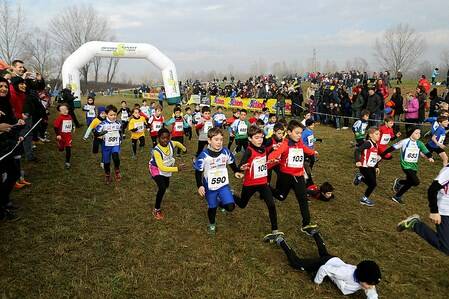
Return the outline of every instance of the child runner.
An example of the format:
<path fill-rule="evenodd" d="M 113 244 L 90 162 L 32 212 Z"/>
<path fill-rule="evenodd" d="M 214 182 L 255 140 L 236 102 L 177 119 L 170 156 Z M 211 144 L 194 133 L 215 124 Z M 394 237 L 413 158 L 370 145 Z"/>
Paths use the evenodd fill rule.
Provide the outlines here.
<path fill-rule="evenodd" d="M 114 163 L 115 173 L 115 179 L 118 183 L 121 179 L 120 168 L 120 159 L 119 155 L 120 151 L 121 137 L 120 135 L 121 131 L 121 124 L 117 120 L 117 108 L 111 104 L 106 107 L 106 119 L 99 124 L 95 129 L 94 134 L 103 140 L 102 147 L 102 162 L 104 163 L 105 179 L 106 183 L 108 184 L 112 182 L 110 172 L 111 156 Z"/>
<path fill-rule="evenodd" d="M 84 135 L 82 139 L 86 141 L 89 137 L 90 134 L 101 122 L 105 120 L 106 116 L 105 107 L 103 106 L 99 106 L 98 109 L 98 116 L 94 119 L 86 130 L 85 134 Z M 93 154 L 97 154 L 102 143 L 102 139 L 98 138 L 94 133 L 93 137 L 92 152 Z M 101 160 L 100 165 L 103 169 L 104 165 L 103 162 Z"/>
<path fill-rule="evenodd" d="M 395 134 L 393 129 L 394 127 L 394 119 L 390 116 L 389 116 L 385 118 L 384 125 L 380 126 L 379 130 L 380 134 L 380 137 L 378 147 L 378 154 L 381 155 L 387 148 L 390 141 L 392 141 L 401 136 L 401 135 L 400 131 Z M 391 154 L 386 154 L 384 159 L 387 160 L 393 159 Z"/>
<path fill-rule="evenodd" d="M 195 105 L 194 111 L 192 115 L 192 123 L 196 126 L 198 124 L 202 117 L 202 114 L 201 109 L 199 104 Z M 199 129 L 195 128 L 196 133 L 199 138 Z"/>
<path fill-rule="evenodd" d="M 269 120 L 267 124 L 265 125 L 264 130 L 264 131 L 266 138 L 270 138 L 272 136 L 274 127 L 277 122 L 277 117 L 275 114 L 271 113 L 269 116 Z"/>
<path fill-rule="evenodd" d="M 268 154 L 275 150 L 280 146 L 283 141 L 285 133 L 285 131 L 284 127 L 281 123 L 277 123 L 274 127 L 273 132 L 274 130 L 274 132 L 271 138 L 266 140 L 265 142 L 266 150 Z M 268 184 L 272 183 L 271 182 L 272 173 L 274 170 L 278 176 L 279 174 L 279 168 L 280 168 L 278 164 L 274 164 L 276 165 L 270 165 L 269 169 L 268 170 Z"/>
<path fill-rule="evenodd" d="M 291 189 L 294 190 L 299 206 L 302 217 L 302 222 L 301 231 L 309 235 L 310 235 L 311 231 L 317 227 L 317 225 L 310 222 L 310 216 L 308 204 L 306 197 L 304 174 L 304 154 L 313 155 L 317 155 L 317 152 L 306 147 L 301 140 L 302 126 L 297 120 L 291 120 L 288 125 L 287 130 L 288 138 L 284 140 L 278 148 L 269 154 L 268 159 L 269 162 L 279 160 L 280 170 L 277 178 L 276 187 L 272 192 L 274 197 L 279 200 L 282 201 L 286 199 Z"/>
<path fill-rule="evenodd" d="M 260 119 L 259 116 L 260 118 L 260 112 L 256 110 L 256 111 L 253 112 L 253 116 L 250 118 L 248 120 L 250 124 L 250 125 L 254 125 L 256 122 L 256 121 Z M 265 125 L 265 124 L 261 119 L 263 126 Z"/>
<path fill-rule="evenodd" d="M 150 111 L 150 109 L 151 109 L 149 105 L 148 105 L 146 100 L 144 100 L 143 99 L 142 104 L 140 107 L 141 112 L 144 114 L 147 119 L 149 119 L 152 115 Z M 162 108 L 161 109 L 162 111 Z"/>
<path fill-rule="evenodd" d="M 368 110 L 362 110 L 361 113 L 360 119 L 355 122 L 352 127 L 352 130 L 354 134 L 356 147 L 364 143 L 365 139 L 366 129 L 368 125 L 368 121 L 370 113 Z"/>
<path fill-rule="evenodd" d="M 397 230 L 402 231 L 406 229 L 412 230 L 431 245 L 445 254 L 449 256 L 449 188 L 449 166 L 444 166 L 428 189 L 428 199 L 430 211 L 429 219 L 436 225 L 436 232 L 421 221 L 419 215 L 413 215 L 397 224 Z"/>
<path fill-rule="evenodd" d="M 237 167 L 233 156 L 229 149 L 223 147 L 223 131 L 219 128 L 211 128 L 207 134 L 208 147 L 199 154 L 194 164 L 195 174 L 198 191 L 201 197 L 205 197 L 208 204 L 208 217 L 209 221 L 208 230 L 208 234 L 215 234 L 216 230 L 216 215 L 217 207 L 219 206 L 229 212 L 233 211 L 235 207 L 234 200 L 234 196 L 230 190 L 228 172 L 226 166 L 229 164 L 234 172 L 236 177 L 240 179 L 244 176 Z"/>
<path fill-rule="evenodd" d="M 374 201 L 368 198 L 372 193 L 377 185 L 376 180 L 376 176 L 379 172 L 378 163 L 379 160 L 377 143 L 378 143 L 380 136 L 379 129 L 373 127 L 368 130 L 368 136 L 367 140 L 363 143 L 356 147 L 355 153 L 355 157 L 356 165 L 359 169 L 360 172 L 356 174 L 353 182 L 356 186 L 363 182 L 368 186 L 364 194 L 360 200 L 360 204 L 370 207 L 374 206 Z"/>
<path fill-rule="evenodd" d="M 277 237 L 276 242 L 283 250 L 287 257 L 291 267 L 297 270 L 305 271 L 311 275 L 315 284 L 320 285 L 326 276 L 337 286 L 344 295 L 352 294 L 362 289 L 368 299 L 377 299 L 378 295 L 376 289 L 376 285 L 380 283 L 381 279 L 381 272 L 379 267 L 376 262 L 368 260 L 364 260 L 356 266 L 343 262 L 340 258 L 329 254 L 325 245 L 318 231 L 316 230 L 312 233 L 318 249 L 319 257 L 313 258 L 299 258 L 294 250 L 286 242 L 282 235 Z"/>
<path fill-rule="evenodd" d="M 90 124 L 96 116 L 96 108 L 94 103 L 94 99 L 93 97 L 89 97 L 87 98 L 87 102 L 83 107 L 83 111 L 87 112 L 86 113 L 86 125 L 89 126 Z"/>
<path fill-rule="evenodd" d="M 248 145 L 248 138 L 247 131 L 250 125 L 248 121 L 246 119 L 247 111 L 243 108 L 240 112 L 239 119 L 236 120 L 232 123 L 231 128 L 232 131 L 234 136 L 235 136 L 235 140 L 237 147 L 235 151 L 237 153 L 241 151 L 243 147 L 245 151 Z"/>
<path fill-rule="evenodd" d="M 432 164 L 434 161 L 431 154 L 420 140 L 421 132 L 418 127 L 412 127 L 408 134 L 409 138 L 404 139 L 390 147 L 381 155 L 382 159 L 387 154 L 397 149 L 400 149 L 400 164 L 402 169 L 406 176 L 406 178 L 401 180 L 398 178 L 395 179 L 393 185 L 393 191 L 397 193 L 391 198 L 394 202 L 404 204 L 402 197 L 412 186 L 419 186 L 420 181 L 417 175 L 419 158 L 421 151 L 428 159 Z"/>
<path fill-rule="evenodd" d="M 197 130 L 198 134 L 198 146 L 197 151 L 195 157 L 198 157 L 201 152 L 202 152 L 204 148 L 208 143 L 208 132 L 212 127 L 213 129 L 213 122 L 211 118 L 211 112 L 209 107 L 205 106 L 203 107 L 202 108 L 202 115 L 195 126 Z"/>
<path fill-rule="evenodd" d="M 313 115 L 309 112 L 305 114 L 304 117 L 304 118 L 301 122 L 301 123 L 305 128 L 306 126 L 306 121 L 309 119 L 313 119 L 312 116 Z"/>
<path fill-rule="evenodd" d="M 311 118 L 310 118 L 306 120 L 306 128 L 303 130 L 301 138 L 304 145 L 313 150 L 314 150 L 314 146 L 315 142 L 322 142 L 322 139 L 314 137 L 314 133 L 313 131 L 315 123 L 313 119 Z M 316 160 L 314 155 L 306 155 L 305 158 L 304 168 L 306 172 L 307 177 L 306 182 L 306 187 L 310 186 L 314 184 L 312 176 L 312 171 L 314 164 Z"/>
<path fill-rule="evenodd" d="M 155 110 L 154 115 L 150 116 L 148 122 L 149 127 L 150 125 L 150 135 L 152 142 L 153 149 L 156 146 L 157 142 L 158 131 L 163 127 L 164 119 L 163 115 L 162 114 L 162 107 L 159 105 L 155 105 Z"/>
<path fill-rule="evenodd" d="M 188 126 L 185 128 L 184 129 L 184 133 L 186 137 L 187 137 L 189 141 L 192 139 L 192 131 L 193 121 L 192 112 L 190 107 L 186 107 L 185 110 L 184 118 L 185 124 L 186 122 Z"/>
<path fill-rule="evenodd" d="M 186 148 L 179 142 L 170 140 L 170 133 L 167 128 L 163 128 L 158 131 L 158 143 L 152 153 L 152 157 L 149 163 L 149 171 L 154 181 L 156 182 L 158 189 L 156 196 L 155 207 L 154 205 L 153 215 L 156 220 L 161 220 L 165 217 L 161 210 L 161 206 L 162 200 L 167 188 L 169 187 L 170 178 L 174 172 L 177 172 L 182 170 L 185 165 L 181 164 L 177 167 L 174 166 L 175 164 L 174 152 L 176 147 L 186 153 Z"/>
<path fill-rule="evenodd" d="M 263 120 L 264 124 L 267 124 L 269 120 L 269 109 L 266 107 L 265 106 L 262 110 L 262 112 L 259 117 L 259 118 Z"/>
<path fill-rule="evenodd" d="M 268 184 L 267 159 L 267 155 L 265 147 L 263 144 L 264 138 L 263 131 L 259 128 L 255 126 L 251 126 L 248 130 L 249 145 L 245 151 L 239 165 L 240 169 L 245 171 L 244 175 L 243 186 L 240 198 L 235 198 L 236 204 L 242 209 L 246 207 L 250 199 L 254 193 L 258 192 L 264 201 L 268 209 L 272 232 L 263 238 L 264 241 L 274 241 L 278 235 L 283 233 L 278 231 L 277 216 L 276 209 L 272 194 Z"/>
<path fill-rule="evenodd" d="M 431 138 L 426 145 L 427 149 L 432 153 L 435 152 L 440 156 L 442 160 L 443 166 L 446 166 L 448 163 L 448 157 L 444 150 L 446 147 L 444 144 L 445 139 L 446 135 L 446 128 L 449 124 L 448 118 L 446 117 L 441 117 L 441 116 L 437 118 L 437 121 L 439 125 L 435 131 L 432 134 Z"/>
<path fill-rule="evenodd" d="M 65 151 L 65 168 L 68 169 L 71 167 L 70 161 L 71 157 L 72 139 L 72 135 L 73 125 L 72 118 L 69 114 L 69 108 L 67 104 L 60 104 L 57 108 L 60 114 L 54 121 L 54 128 L 56 136 L 58 143 L 58 147 L 59 151 Z"/>
<path fill-rule="evenodd" d="M 229 139 L 228 145 L 228 149 L 231 150 L 232 143 L 234 142 L 235 138 L 235 137 L 232 131 L 231 125 L 238 119 L 239 119 L 240 114 L 240 110 L 239 109 L 234 111 L 232 116 L 226 120 L 226 126 L 228 127 Z"/>
<path fill-rule="evenodd" d="M 130 110 L 127 106 L 127 102 L 123 100 L 122 102 L 121 100 L 121 107 L 119 111 L 118 110 L 118 114 L 120 114 L 120 117 L 122 129 L 122 134 L 124 140 L 125 138 L 125 131 L 128 127 L 128 125 L 129 119 L 131 115 L 131 111 Z"/>
<path fill-rule="evenodd" d="M 319 187 L 316 185 L 312 185 L 308 187 L 307 188 L 306 193 L 308 197 L 311 197 L 317 200 L 319 200 L 327 202 L 335 198 L 334 193 L 334 188 L 329 182 L 325 182 Z"/>
<path fill-rule="evenodd" d="M 214 127 L 216 127 L 223 128 L 226 118 L 225 114 L 223 113 L 223 109 L 220 105 L 219 107 L 218 105 L 217 110 L 212 116 Z"/>
<path fill-rule="evenodd" d="M 131 133 L 132 150 L 133 154 L 131 158 L 136 159 L 137 151 L 137 141 L 139 141 L 139 144 L 140 152 L 142 152 L 145 146 L 145 128 L 147 125 L 146 119 L 141 115 L 140 114 L 140 109 L 134 107 L 133 111 L 132 116 L 128 124 L 128 129 Z"/>
<path fill-rule="evenodd" d="M 171 140 L 176 141 L 182 144 L 184 143 L 184 129 L 188 127 L 188 125 L 181 114 L 181 108 L 179 107 L 175 107 L 174 110 L 174 117 L 171 118 L 164 123 L 167 126 L 172 125 L 171 136 Z M 181 153 L 181 148 L 179 147 L 178 146 L 177 155 L 179 157 Z"/>

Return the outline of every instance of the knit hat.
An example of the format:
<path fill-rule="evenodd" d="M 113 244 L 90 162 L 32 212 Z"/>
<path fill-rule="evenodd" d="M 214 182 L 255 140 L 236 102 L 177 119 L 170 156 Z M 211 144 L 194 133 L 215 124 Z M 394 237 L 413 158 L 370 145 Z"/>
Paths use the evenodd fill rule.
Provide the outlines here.
<path fill-rule="evenodd" d="M 381 272 L 379 267 L 374 261 L 366 260 L 359 263 L 355 271 L 355 275 L 356 279 L 360 282 L 364 282 L 371 285 L 377 285 L 381 280 Z"/>
<path fill-rule="evenodd" d="M 100 113 L 105 112 L 106 109 L 105 106 L 99 106 L 98 109 L 98 114 L 102 114 Z"/>

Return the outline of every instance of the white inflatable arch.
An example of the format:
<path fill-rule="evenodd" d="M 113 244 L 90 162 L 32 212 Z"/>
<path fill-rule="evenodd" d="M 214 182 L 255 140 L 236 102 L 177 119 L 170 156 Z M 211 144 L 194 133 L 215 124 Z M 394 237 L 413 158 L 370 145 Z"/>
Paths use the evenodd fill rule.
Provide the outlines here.
<path fill-rule="evenodd" d="M 180 94 L 176 70 L 174 63 L 154 46 L 149 44 L 139 43 L 126 43 L 112 42 L 92 41 L 86 43 L 79 48 L 66 59 L 62 68 L 62 79 L 64 88 L 70 85 L 72 91 L 79 101 L 81 92 L 80 89 L 80 70 L 88 61 L 94 57 L 134 58 L 149 60 L 154 65 L 161 70 L 166 95 L 168 102 L 177 102 L 180 98 Z M 79 102 L 74 104 L 79 107 Z"/>

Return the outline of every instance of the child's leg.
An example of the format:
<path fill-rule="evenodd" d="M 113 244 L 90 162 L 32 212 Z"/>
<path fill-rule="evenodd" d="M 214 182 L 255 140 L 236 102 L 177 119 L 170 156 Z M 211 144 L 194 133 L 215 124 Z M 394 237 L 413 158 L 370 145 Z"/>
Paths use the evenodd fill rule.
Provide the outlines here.
<path fill-rule="evenodd" d="M 437 249 L 441 251 L 447 255 L 449 255 L 449 216 L 441 215 L 441 224 L 436 225 L 436 232 L 429 227 L 424 223 L 420 221 L 415 224 L 413 228 L 416 234 L 417 234 L 431 245 Z"/>
<path fill-rule="evenodd" d="M 104 146 L 102 149 L 102 161 L 104 164 L 104 169 L 105 173 L 107 176 L 110 175 L 110 164 L 112 148 Z"/>
<path fill-rule="evenodd" d="M 447 154 L 443 151 L 444 152 L 439 153 L 440 158 L 441 157 L 443 164 L 443 166 L 446 166 L 448 162 L 448 158 Z"/>
<path fill-rule="evenodd" d="M 243 139 L 235 139 L 236 144 L 237 146 L 235 150 L 237 154 L 238 153 L 241 151 L 243 145 L 242 140 Z"/>
<path fill-rule="evenodd" d="M 133 139 L 131 140 L 132 142 L 132 147 L 133 155 L 135 156 L 137 153 L 137 139 Z"/>
<path fill-rule="evenodd" d="M 231 212 L 234 210 L 235 206 L 235 202 L 234 197 L 238 201 L 242 200 L 236 196 L 233 195 L 230 189 L 230 185 L 226 185 L 217 190 L 218 195 L 220 199 L 219 204 L 220 207 L 225 209 L 226 211 Z"/>
<path fill-rule="evenodd" d="M 258 190 L 267 207 L 269 213 L 269 217 L 272 231 L 276 230 L 278 229 L 277 216 L 276 208 L 271 191 L 268 185 L 258 186 Z M 243 189 L 242 192 L 243 194 Z"/>
<path fill-rule="evenodd" d="M 182 144 L 184 144 L 184 136 L 181 136 L 179 139 L 181 140 L 179 142 Z M 179 147 L 177 150 L 177 154 L 180 155 L 181 154 L 181 150 Z"/>
<path fill-rule="evenodd" d="M 293 176 L 279 172 L 278 175 L 276 183 L 276 189 L 271 190 L 274 197 L 275 198 L 281 201 L 285 200 L 287 197 L 292 186 Z"/>
<path fill-rule="evenodd" d="M 417 176 L 417 172 L 413 170 L 407 169 L 403 169 L 403 171 L 406 175 L 406 179 L 404 180 L 400 180 L 399 183 L 401 187 L 395 196 L 400 197 L 404 194 L 413 186 L 417 186 L 420 184 L 420 180 Z"/>
<path fill-rule="evenodd" d="M 234 136 L 230 136 L 229 138 L 228 149 L 231 150 L 231 147 L 235 139 L 235 137 Z"/>
<path fill-rule="evenodd" d="M 198 144 L 198 146 L 196 154 L 196 157 L 200 156 L 199 155 L 203 150 L 205 145 L 207 145 L 207 141 L 200 141 L 199 139 Z"/>
<path fill-rule="evenodd" d="M 158 190 L 156 196 L 155 209 L 158 210 L 161 208 L 161 203 L 164 195 L 169 185 L 169 178 L 164 176 L 158 175 L 156 176 L 153 177 L 153 178 L 156 183 L 158 187 Z"/>
<path fill-rule="evenodd" d="M 280 241 L 280 245 L 287 257 L 291 266 L 295 269 L 305 271 L 311 274 L 315 272 L 333 256 L 322 257 L 316 258 L 302 259 L 298 257 L 293 249 L 289 246 L 285 240 Z"/>
<path fill-rule="evenodd" d="M 367 188 L 364 194 L 364 196 L 368 198 L 372 193 L 377 185 L 376 181 L 376 177 L 375 168 L 371 167 L 359 167 L 360 171 L 360 172 L 363 176 L 363 177 L 362 181 L 367 185 Z"/>
<path fill-rule="evenodd" d="M 112 152 L 112 158 L 114 163 L 114 167 L 116 172 L 119 171 L 120 167 L 120 161 L 119 154 L 118 152 L 114 152 L 113 154 Z"/>
<path fill-rule="evenodd" d="M 216 207 L 214 208 L 208 208 L 208 215 L 209 223 L 211 224 L 215 224 L 216 220 L 216 213 L 217 209 Z"/>
<path fill-rule="evenodd" d="M 71 155 L 71 147 L 67 146 L 65 148 L 65 161 L 66 163 L 70 163 Z"/>
<path fill-rule="evenodd" d="M 248 139 L 242 139 L 241 141 L 243 149 L 246 150 L 248 146 Z"/>
<path fill-rule="evenodd" d="M 92 152 L 93 154 L 97 154 L 99 151 L 100 146 L 101 144 L 101 140 L 97 138 L 94 137 L 93 142 L 92 148 Z"/>
<path fill-rule="evenodd" d="M 249 201 L 249 200 L 252 196 L 257 190 L 257 188 L 253 186 L 243 186 L 242 189 L 241 193 L 241 197 L 236 200 L 235 201 L 235 202 L 239 208 L 243 208 L 242 209 L 246 207 Z"/>
<path fill-rule="evenodd" d="M 146 137 L 142 136 L 140 137 L 139 138 L 139 148 L 142 149 L 145 147 L 145 138 Z"/>
<path fill-rule="evenodd" d="M 310 215 L 309 211 L 308 202 L 306 198 L 305 185 L 304 177 L 303 176 L 295 177 L 297 176 L 293 177 L 293 186 L 296 197 L 300 210 L 302 218 L 302 227 L 306 226 L 310 224 Z"/>
<path fill-rule="evenodd" d="M 151 137 L 153 148 L 156 147 L 157 143 L 157 136 L 151 136 Z"/>

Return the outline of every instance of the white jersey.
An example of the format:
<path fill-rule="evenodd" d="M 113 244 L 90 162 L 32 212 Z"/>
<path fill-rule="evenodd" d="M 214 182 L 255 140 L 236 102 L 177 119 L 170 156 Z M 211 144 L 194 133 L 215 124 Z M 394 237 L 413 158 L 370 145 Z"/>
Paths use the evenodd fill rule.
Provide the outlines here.
<path fill-rule="evenodd" d="M 204 186 L 206 186 L 208 190 L 217 190 L 222 187 L 229 184 L 229 177 L 227 169 L 227 165 L 235 162 L 235 159 L 231 152 L 227 148 L 223 148 L 220 152 L 216 157 L 209 155 L 209 149 L 203 150 L 197 158 L 194 165 L 195 169 L 203 172 L 203 182 Z"/>
<path fill-rule="evenodd" d="M 443 186 L 444 187 L 438 191 L 437 198 L 438 210 L 440 215 L 449 216 L 449 167 L 443 167 L 439 173 L 435 180 L 437 180 L 439 184 Z"/>

